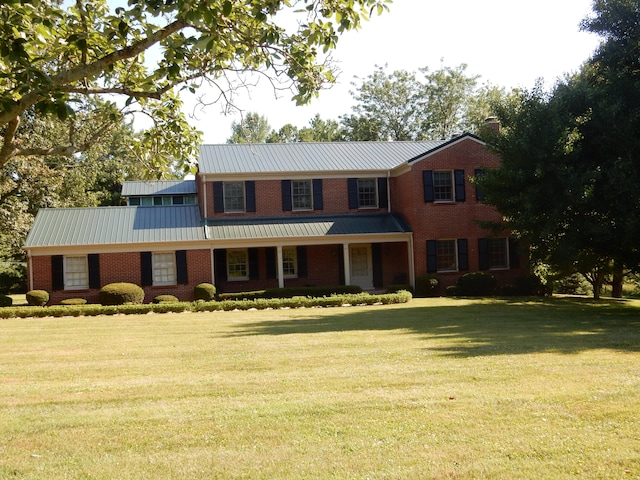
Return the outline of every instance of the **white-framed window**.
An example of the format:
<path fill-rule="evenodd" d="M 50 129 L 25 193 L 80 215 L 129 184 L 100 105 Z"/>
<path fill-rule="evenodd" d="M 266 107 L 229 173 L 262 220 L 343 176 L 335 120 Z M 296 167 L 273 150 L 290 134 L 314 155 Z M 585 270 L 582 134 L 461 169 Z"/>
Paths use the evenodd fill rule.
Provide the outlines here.
<path fill-rule="evenodd" d="M 508 238 L 489 238 L 487 241 L 487 248 L 489 269 L 509 269 L 509 261 Z"/>
<path fill-rule="evenodd" d="M 292 210 L 313 210 L 312 180 L 293 180 L 291 183 L 291 188 Z"/>
<path fill-rule="evenodd" d="M 378 206 L 377 183 L 377 179 L 373 178 L 369 178 L 365 179 L 358 179 L 357 183 L 358 189 L 358 208 L 377 208 Z"/>
<path fill-rule="evenodd" d="M 154 252 L 152 255 L 152 264 L 153 286 L 174 285 L 177 283 L 176 276 L 176 269 L 175 252 Z"/>
<path fill-rule="evenodd" d="M 283 247 L 282 250 L 283 270 L 283 274 L 285 278 L 293 278 L 297 277 L 298 273 L 297 258 L 297 248 L 293 246 L 289 247 Z"/>
<path fill-rule="evenodd" d="M 244 212 L 246 208 L 245 201 L 245 187 L 244 182 L 223 182 L 224 200 L 224 212 Z"/>
<path fill-rule="evenodd" d="M 453 170 L 433 170 L 433 184 L 434 202 L 450 202 L 454 201 L 454 187 Z"/>
<path fill-rule="evenodd" d="M 439 272 L 454 271 L 458 271 L 457 257 L 458 259 L 456 242 L 455 238 L 450 240 L 436 240 L 436 248 L 437 270 Z"/>
<path fill-rule="evenodd" d="M 64 256 L 64 286 L 65 290 L 73 290 L 88 289 L 89 287 L 88 260 L 86 255 L 80 255 L 76 256 Z"/>
<path fill-rule="evenodd" d="M 233 281 L 248 280 L 249 276 L 248 259 L 248 249 L 227 249 L 227 276 L 228 280 Z"/>

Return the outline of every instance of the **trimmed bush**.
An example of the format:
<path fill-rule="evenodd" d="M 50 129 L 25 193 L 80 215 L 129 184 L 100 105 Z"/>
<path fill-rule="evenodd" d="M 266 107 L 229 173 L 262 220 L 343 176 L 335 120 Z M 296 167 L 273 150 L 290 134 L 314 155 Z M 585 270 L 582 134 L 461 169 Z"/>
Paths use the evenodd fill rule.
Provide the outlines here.
<path fill-rule="evenodd" d="M 87 303 L 87 300 L 83 298 L 68 298 L 70 299 L 65 299 L 60 302 L 61 305 L 65 305 L 69 306 L 76 305 L 83 305 Z"/>
<path fill-rule="evenodd" d="M 515 282 L 515 286 L 519 295 L 532 296 L 545 296 L 551 294 L 551 286 L 543 283 L 542 279 L 536 275 L 530 274 L 532 275 L 525 275 L 517 278 Z"/>
<path fill-rule="evenodd" d="M 415 288 L 416 297 L 432 297 L 437 296 L 438 290 L 440 283 L 439 279 L 434 275 L 422 275 L 417 277 L 416 278 L 416 290 Z"/>
<path fill-rule="evenodd" d="M 145 294 L 143 289 L 139 286 L 132 283 L 123 282 L 107 284 L 99 290 L 99 301 L 101 305 L 107 305 L 141 304 L 144 300 Z"/>
<path fill-rule="evenodd" d="M 401 291 L 405 291 L 410 292 L 413 296 L 414 292 L 414 289 L 410 286 L 412 285 L 404 284 L 394 284 L 388 286 L 386 294 L 387 293 L 396 293 Z"/>
<path fill-rule="evenodd" d="M 446 296 L 450 297 L 455 296 L 458 294 L 457 291 L 457 287 L 454 285 L 450 285 L 446 287 L 445 292 Z"/>
<path fill-rule="evenodd" d="M 216 288 L 213 284 L 209 283 L 200 283 L 194 287 L 194 294 L 195 300 L 211 301 L 216 299 L 217 292 Z"/>
<path fill-rule="evenodd" d="M 28 305 L 33 306 L 45 306 L 49 300 L 50 297 L 48 292 L 43 290 L 32 290 L 26 293 L 26 298 Z"/>
<path fill-rule="evenodd" d="M 13 300 L 11 297 L 4 295 L 0 294 L 0 307 L 8 307 L 12 306 Z"/>
<path fill-rule="evenodd" d="M 456 294 L 462 296 L 489 296 L 494 294 L 497 286 L 497 281 L 494 275 L 484 272 L 470 272 L 459 277 L 456 286 Z"/>
<path fill-rule="evenodd" d="M 165 294 L 161 295 L 155 296 L 152 302 L 155 304 L 168 303 L 175 303 L 179 302 L 179 300 L 176 296 L 168 294 Z"/>

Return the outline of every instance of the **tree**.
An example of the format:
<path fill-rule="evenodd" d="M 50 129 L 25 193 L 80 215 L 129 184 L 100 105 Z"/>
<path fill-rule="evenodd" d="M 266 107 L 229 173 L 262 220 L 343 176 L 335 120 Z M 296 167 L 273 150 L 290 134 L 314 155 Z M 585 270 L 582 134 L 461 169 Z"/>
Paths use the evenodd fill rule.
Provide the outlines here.
<path fill-rule="evenodd" d="M 323 120 L 318 113 L 309 122 L 309 126 L 300 128 L 296 127 L 291 124 L 286 124 L 277 131 L 273 130 L 268 136 L 266 140 L 267 143 L 285 143 L 308 142 L 324 142 L 339 141 L 342 139 L 341 132 L 338 122 L 331 120 Z"/>
<path fill-rule="evenodd" d="M 217 88 L 220 101 L 231 103 L 234 90 L 243 79 L 233 80 L 236 72 L 258 72 L 267 76 L 276 84 L 280 78 L 289 78 L 295 101 L 305 103 L 327 83 L 334 80 L 332 68 L 325 55 L 337 45 L 339 33 L 356 28 L 374 11 L 381 14 L 389 0 L 336 0 L 329 2 L 310 0 L 290 6 L 289 0 L 249 0 L 237 3 L 230 0 L 190 1 L 130 0 L 127 6 L 110 9 L 107 0 L 65 2 L 58 0 L 24 2 L 19 0 L 9 0 L 0 4 L 0 132 L 2 139 L 0 150 L 0 168 L 16 156 L 73 155 L 86 150 L 126 117 L 136 114 L 148 116 L 154 123 L 143 138 L 148 162 L 164 164 L 167 158 L 185 165 L 194 157 L 198 136 L 188 125 L 181 112 L 176 89 L 194 91 L 204 83 Z M 66 137 L 48 145 L 30 145 L 22 141 L 19 131 L 21 116 L 31 109 L 39 115 L 54 115 L 62 121 L 72 120 L 78 102 L 89 105 L 86 99 L 105 96 L 122 99 L 113 103 L 101 102 L 92 108 L 92 133 L 82 139 L 76 139 L 72 128 Z M 295 28 L 284 28 L 284 16 L 288 25 L 299 25 Z"/>
<path fill-rule="evenodd" d="M 257 113 L 249 112 L 243 116 L 240 122 L 232 122 L 231 128 L 232 130 L 232 135 L 227 141 L 227 143 L 262 143 L 266 140 L 271 128 L 266 118 Z"/>

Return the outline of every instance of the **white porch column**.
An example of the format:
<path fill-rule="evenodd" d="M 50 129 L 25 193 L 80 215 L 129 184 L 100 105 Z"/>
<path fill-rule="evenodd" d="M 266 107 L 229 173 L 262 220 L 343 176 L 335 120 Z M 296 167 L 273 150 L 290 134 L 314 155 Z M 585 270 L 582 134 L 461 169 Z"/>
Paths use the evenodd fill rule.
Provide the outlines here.
<path fill-rule="evenodd" d="M 344 267 L 345 281 L 345 285 L 351 285 L 350 259 L 350 255 L 349 244 L 345 243 L 343 246 Z"/>
<path fill-rule="evenodd" d="M 409 281 L 410 285 L 415 289 L 415 269 L 414 260 L 413 239 L 412 235 L 407 242 L 408 254 Z"/>
<path fill-rule="evenodd" d="M 278 244 L 277 249 L 277 270 L 278 282 L 279 288 L 284 288 L 284 276 L 283 261 L 282 246 Z"/>
<path fill-rule="evenodd" d="M 215 249 L 211 247 L 211 283 L 216 286 L 215 271 L 215 255 L 214 253 Z"/>

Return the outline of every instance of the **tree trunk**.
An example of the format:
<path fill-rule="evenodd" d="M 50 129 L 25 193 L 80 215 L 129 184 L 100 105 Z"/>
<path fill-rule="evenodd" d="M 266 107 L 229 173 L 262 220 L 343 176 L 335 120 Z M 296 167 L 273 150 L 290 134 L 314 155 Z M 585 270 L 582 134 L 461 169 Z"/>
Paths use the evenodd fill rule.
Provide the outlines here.
<path fill-rule="evenodd" d="M 594 273 L 592 285 L 593 291 L 593 298 L 597 300 L 599 300 L 604 280 L 604 274 L 599 271 L 598 271 Z"/>
<path fill-rule="evenodd" d="M 617 262 L 615 262 L 614 267 L 612 282 L 612 298 L 622 298 L 623 294 L 623 283 L 624 275 L 623 266 Z"/>

